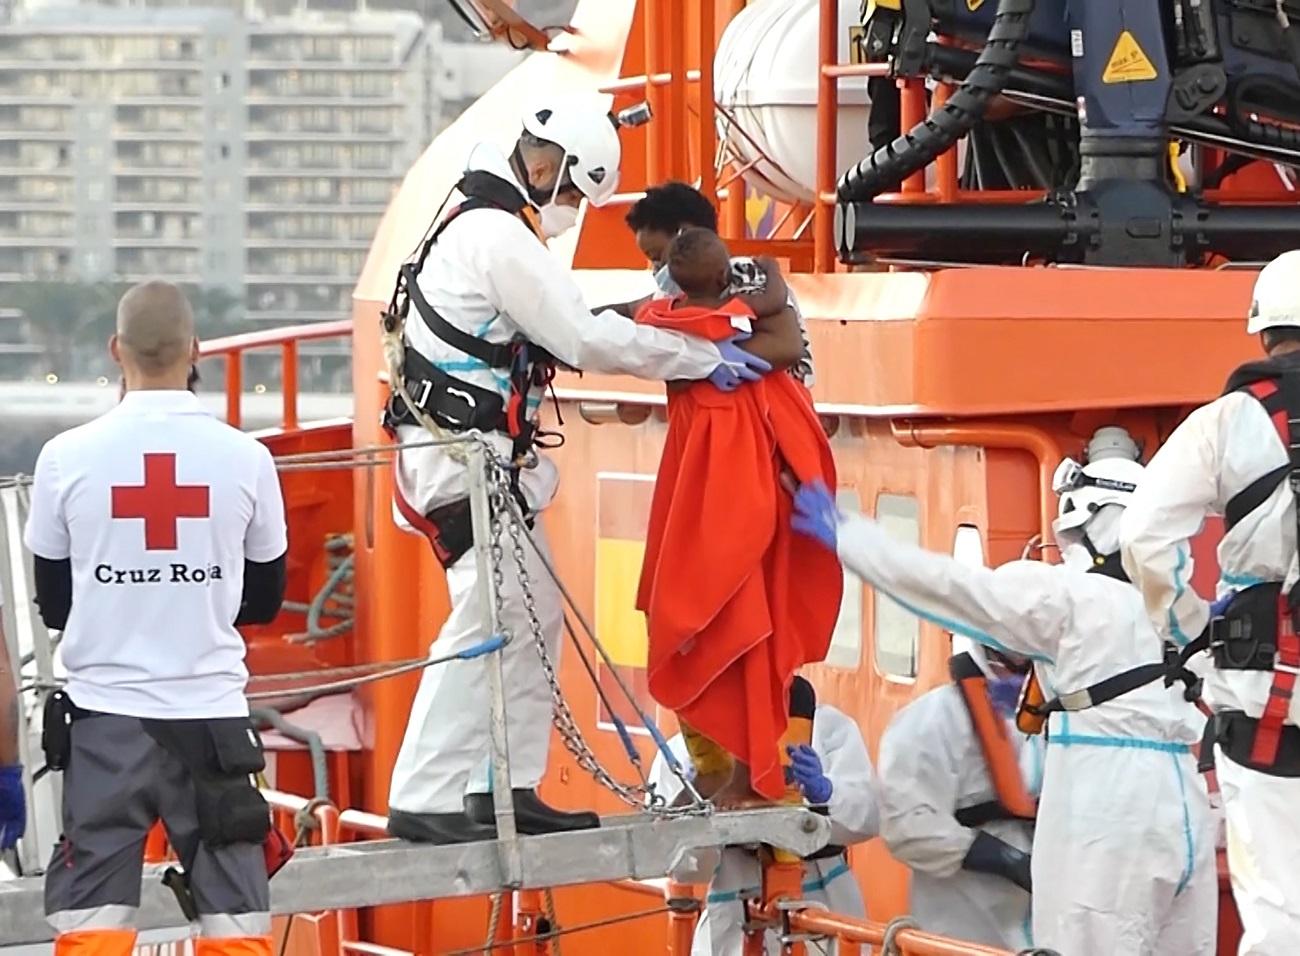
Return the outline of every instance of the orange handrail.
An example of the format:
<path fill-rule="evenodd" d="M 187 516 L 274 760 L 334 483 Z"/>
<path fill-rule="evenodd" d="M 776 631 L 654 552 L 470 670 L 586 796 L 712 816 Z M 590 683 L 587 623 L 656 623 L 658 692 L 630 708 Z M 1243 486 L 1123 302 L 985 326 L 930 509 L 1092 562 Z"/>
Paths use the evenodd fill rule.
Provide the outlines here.
<path fill-rule="evenodd" d="M 955 423 L 920 422 L 891 420 L 890 428 L 893 438 L 904 446 L 927 448 L 943 445 L 969 446 L 1022 450 L 1034 455 L 1038 469 L 1039 481 L 1039 513 L 1041 541 L 1045 546 L 1053 540 L 1052 525 L 1056 515 L 1056 497 L 1052 487 L 1053 475 L 1063 456 L 1059 445 L 1052 435 L 1038 427 L 1011 422 L 988 422 L 970 421 Z"/>
<path fill-rule="evenodd" d="M 336 320 L 234 335 L 200 343 L 201 358 L 224 356 L 226 360 L 225 381 L 227 423 L 237 428 L 242 425 L 242 358 L 245 351 L 280 347 L 283 370 L 283 404 L 281 428 L 289 431 L 298 427 L 298 343 L 305 341 L 351 337 L 353 329 L 352 320 Z"/>
<path fill-rule="evenodd" d="M 1008 956 L 1008 951 L 975 943 L 963 942 L 925 932 L 916 928 L 901 927 L 891 930 L 890 925 L 866 920 L 860 920 L 814 909 L 804 909 L 787 913 L 789 927 L 795 931 L 832 937 L 841 943 L 839 952 L 844 953 L 843 943 L 878 946 L 883 944 L 888 934 L 893 944 L 893 952 L 903 956 Z"/>

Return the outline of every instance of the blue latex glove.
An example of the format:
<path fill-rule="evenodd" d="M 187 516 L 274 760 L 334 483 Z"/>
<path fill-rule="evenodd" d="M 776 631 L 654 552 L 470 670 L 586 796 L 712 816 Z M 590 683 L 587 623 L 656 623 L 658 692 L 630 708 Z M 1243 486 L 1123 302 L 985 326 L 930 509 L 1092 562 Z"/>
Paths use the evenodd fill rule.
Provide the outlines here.
<path fill-rule="evenodd" d="M 26 809 L 21 765 L 0 766 L 0 851 L 12 849 L 25 831 Z"/>
<path fill-rule="evenodd" d="M 987 685 L 990 700 L 995 710 L 1004 717 L 1012 717 L 1016 714 L 1020 693 L 1026 678 L 1025 675 L 1012 674 L 1007 676 L 989 679 Z"/>
<path fill-rule="evenodd" d="M 715 343 L 723 360 L 709 376 L 709 381 L 722 391 L 731 391 L 739 387 L 743 382 L 760 380 L 763 374 L 771 371 L 771 365 L 761 358 L 746 351 L 738 344 L 748 338 L 749 334 L 739 334 L 729 339 Z"/>
<path fill-rule="evenodd" d="M 830 779 L 825 775 L 820 758 L 812 748 L 806 745 L 800 745 L 796 747 L 786 747 L 791 760 L 791 770 L 794 780 L 809 803 L 815 805 L 825 805 L 830 801 L 833 791 L 833 785 Z"/>
<path fill-rule="evenodd" d="M 816 539 L 834 553 L 837 547 L 837 528 L 840 518 L 834 499 L 829 490 L 819 479 L 799 486 L 794 497 L 794 513 L 791 526 L 797 531 Z"/>
<path fill-rule="evenodd" d="M 1211 603 L 1209 609 L 1211 618 L 1217 618 L 1222 616 L 1233 599 L 1236 595 L 1238 591 L 1233 590 L 1228 592 Z"/>

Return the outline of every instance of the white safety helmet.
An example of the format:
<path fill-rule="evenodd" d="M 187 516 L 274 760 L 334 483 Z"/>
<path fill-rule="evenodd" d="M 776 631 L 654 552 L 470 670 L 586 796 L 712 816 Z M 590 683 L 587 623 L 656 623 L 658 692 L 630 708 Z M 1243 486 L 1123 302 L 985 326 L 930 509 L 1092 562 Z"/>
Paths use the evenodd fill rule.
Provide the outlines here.
<path fill-rule="evenodd" d="M 555 144 L 564 150 L 565 156 L 562 166 L 567 172 L 569 180 L 596 207 L 607 202 L 617 190 L 621 157 L 621 147 L 615 123 L 610 116 L 612 96 L 592 93 L 588 95 L 572 95 L 539 101 L 523 114 L 522 127 L 534 137 Z"/>
<path fill-rule="evenodd" d="M 1082 466 L 1069 457 L 1059 464 L 1053 479 L 1053 490 L 1059 495 L 1058 516 L 1053 525 L 1055 534 L 1081 529 L 1099 510 L 1107 505 L 1127 506 L 1144 473 L 1144 467 L 1136 461 L 1122 457 L 1108 457 Z"/>
<path fill-rule="evenodd" d="M 1257 334 L 1269 328 L 1287 327 L 1294 328 L 1300 327 L 1300 250 L 1293 250 L 1281 254 L 1266 265 L 1259 274 L 1254 287 L 1247 328 L 1248 334 Z"/>

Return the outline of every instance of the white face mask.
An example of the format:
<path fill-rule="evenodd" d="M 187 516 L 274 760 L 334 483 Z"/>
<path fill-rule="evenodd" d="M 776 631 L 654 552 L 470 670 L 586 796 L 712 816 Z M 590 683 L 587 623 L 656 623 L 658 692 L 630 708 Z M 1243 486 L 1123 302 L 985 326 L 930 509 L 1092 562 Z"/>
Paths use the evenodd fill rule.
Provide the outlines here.
<path fill-rule="evenodd" d="M 543 234 L 547 239 L 559 236 L 575 226 L 578 219 L 579 207 L 558 204 L 553 200 L 540 207 L 539 213 L 540 225 Z"/>
<path fill-rule="evenodd" d="M 665 265 L 656 270 L 654 274 L 654 279 L 659 289 L 668 296 L 675 296 L 681 294 L 681 289 L 671 277 L 667 266 Z"/>
<path fill-rule="evenodd" d="M 578 206 L 561 205 L 556 202 L 561 183 L 561 177 L 557 177 L 550 200 L 539 207 L 539 215 L 540 227 L 545 238 L 554 238 L 566 232 L 575 226 L 577 221 L 579 210 Z"/>

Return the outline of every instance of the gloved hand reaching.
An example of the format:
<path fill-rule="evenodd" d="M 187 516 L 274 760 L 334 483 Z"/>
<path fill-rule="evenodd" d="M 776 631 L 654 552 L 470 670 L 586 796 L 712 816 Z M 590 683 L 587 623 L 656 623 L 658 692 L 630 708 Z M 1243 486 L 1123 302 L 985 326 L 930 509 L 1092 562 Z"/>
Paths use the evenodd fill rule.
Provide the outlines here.
<path fill-rule="evenodd" d="M 833 497 L 827 486 L 818 479 L 799 486 L 794 496 L 794 513 L 791 524 L 795 530 L 816 539 L 833 553 L 837 547 L 837 532 L 840 516 Z"/>
<path fill-rule="evenodd" d="M 21 765 L 0 766 L 0 851 L 12 849 L 18 840 L 25 832 L 26 816 L 26 808 Z"/>
<path fill-rule="evenodd" d="M 742 333 L 725 340 L 715 343 L 723 360 L 709 376 L 709 380 L 714 386 L 723 391 L 731 391 L 739 387 L 743 382 L 760 380 L 764 374 L 771 371 L 771 365 L 763 359 L 744 350 L 738 344 L 748 338 L 748 334 Z"/>
<path fill-rule="evenodd" d="M 815 750 L 805 744 L 786 748 L 791 760 L 791 773 L 807 801 L 814 805 L 824 805 L 830 802 L 833 791 L 832 781 L 825 775 L 821 760 Z"/>
<path fill-rule="evenodd" d="M 974 840 L 962 862 L 962 868 L 969 871 L 989 874 L 1005 878 L 1028 892 L 1032 892 L 1031 859 L 1029 854 L 984 831 L 978 831 Z"/>
<path fill-rule="evenodd" d="M 1209 608 L 1211 619 L 1222 617 L 1229 605 L 1237 594 L 1237 590 L 1231 590 L 1211 603 Z"/>

